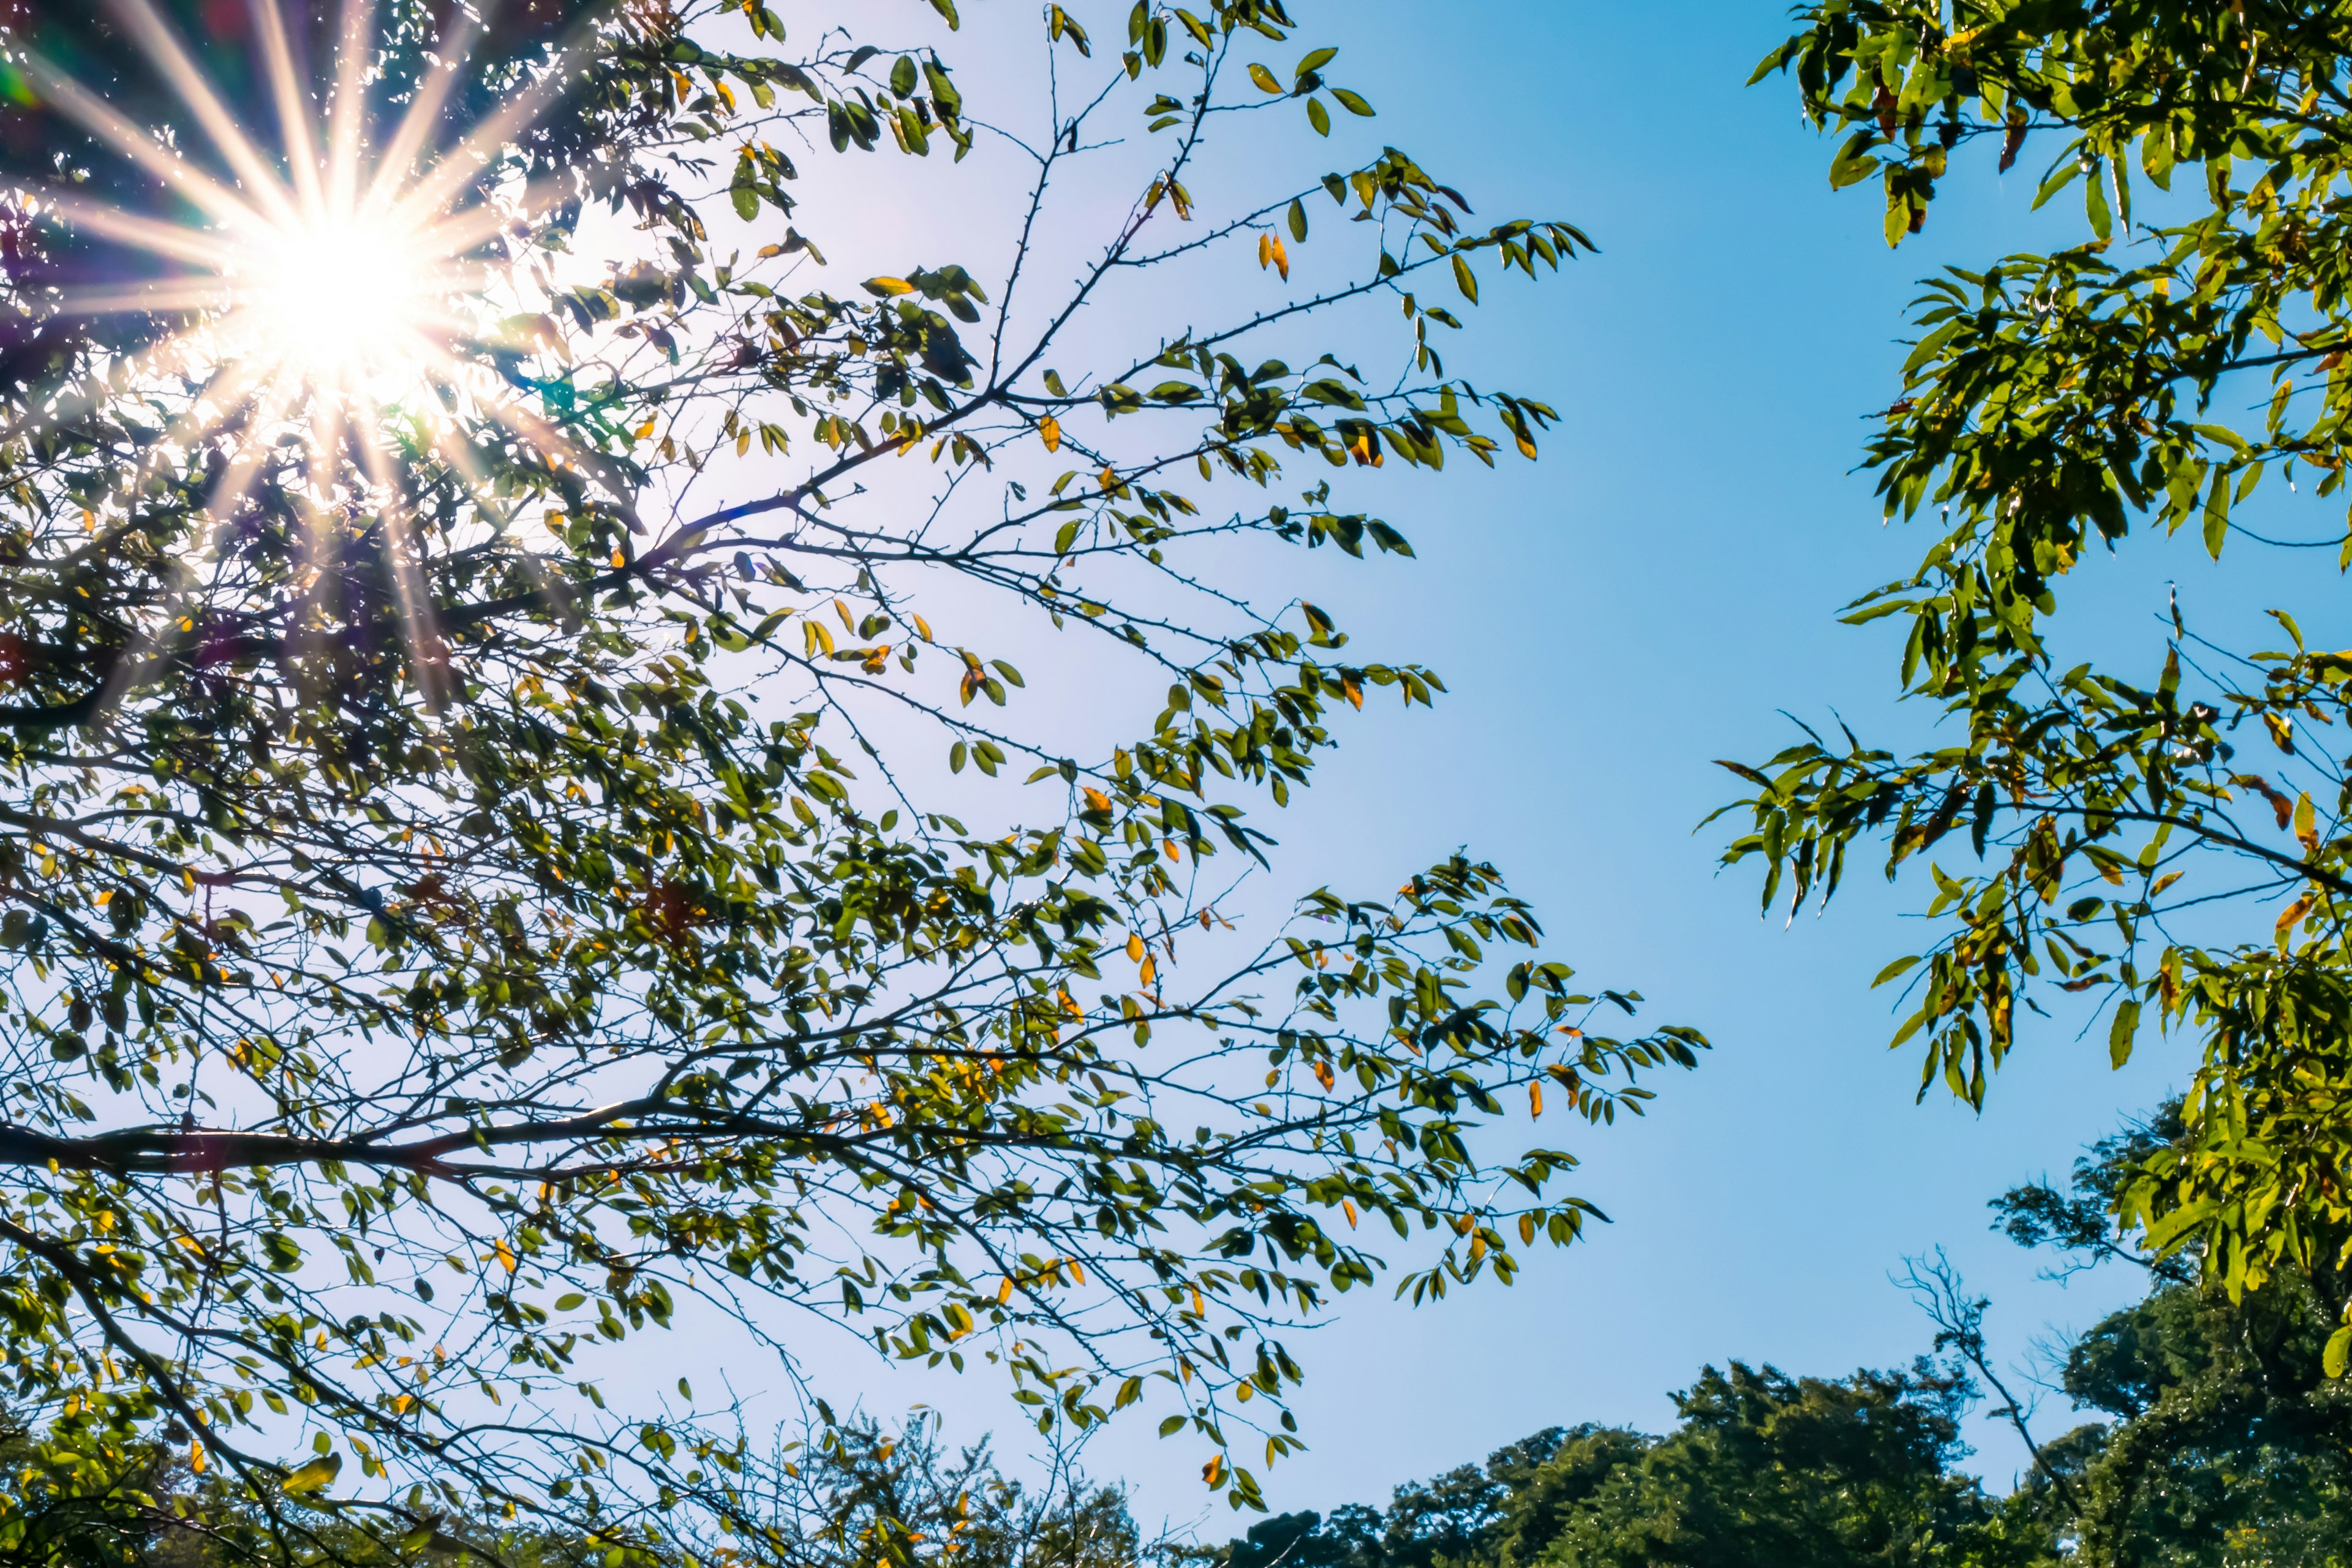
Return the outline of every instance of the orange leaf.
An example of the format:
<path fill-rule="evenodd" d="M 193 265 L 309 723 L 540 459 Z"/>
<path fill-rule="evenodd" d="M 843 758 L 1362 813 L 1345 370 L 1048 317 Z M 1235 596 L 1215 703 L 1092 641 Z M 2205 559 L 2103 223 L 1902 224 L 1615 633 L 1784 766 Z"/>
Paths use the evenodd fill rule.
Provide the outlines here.
<path fill-rule="evenodd" d="M 1223 1472 L 1223 1459 L 1221 1455 L 1212 1458 L 1203 1468 L 1203 1482 L 1212 1488 L 1217 1487 Z"/>
<path fill-rule="evenodd" d="M 1542 1089 L 1539 1083 L 1534 1083 L 1529 1085 L 1530 1108 L 1531 1117 L 1539 1118 L 1543 1111 Z"/>
<path fill-rule="evenodd" d="M 2305 894 L 2288 906 L 2281 914 L 2274 928 L 2274 938 L 2283 951 L 2288 940 L 2289 928 L 2310 912 L 2314 903 L 2313 895 Z"/>
<path fill-rule="evenodd" d="M 1335 1088 L 1336 1075 L 1328 1061 L 1318 1060 L 1313 1063 L 1313 1071 L 1326 1091 L 1330 1091 Z"/>
<path fill-rule="evenodd" d="M 1061 430 L 1056 419 L 1049 416 L 1041 419 L 1038 426 L 1040 435 L 1047 450 L 1051 452 L 1057 451 L 1061 442 Z"/>
<path fill-rule="evenodd" d="M 1358 1213 L 1351 1201 L 1343 1199 L 1342 1208 L 1350 1228 L 1356 1228 L 1358 1222 Z"/>
<path fill-rule="evenodd" d="M 1082 794 L 1089 810 L 1108 814 L 1112 804 L 1107 795 L 1091 787 L 1082 786 Z"/>

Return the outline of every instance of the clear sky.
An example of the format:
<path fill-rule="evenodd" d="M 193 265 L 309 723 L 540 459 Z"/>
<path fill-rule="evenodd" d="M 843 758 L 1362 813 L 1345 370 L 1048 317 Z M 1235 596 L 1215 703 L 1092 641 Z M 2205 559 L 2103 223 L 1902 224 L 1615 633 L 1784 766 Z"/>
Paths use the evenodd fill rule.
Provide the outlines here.
<path fill-rule="evenodd" d="M 1837 606 L 1916 561 L 1923 531 L 1882 530 L 1867 477 L 1853 473 L 1873 410 L 1894 397 L 1904 306 L 1933 268 L 2048 240 L 2057 230 L 2025 212 L 2039 165 L 1996 180 L 1987 153 L 1952 180 L 1923 238 L 1889 252 L 1874 189 L 1832 194 L 1825 145 L 1801 123 L 1788 85 L 1741 86 L 1758 57 L 1789 30 L 1774 0 L 1632 5 L 1585 0 L 1297 0 L 1302 44 L 1343 43 L 1336 75 L 1381 106 L 1373 129 L 1473 195 L 1482 216 L 1559 216 L 1585 226 L 1602 248 L 1558 284 L 1491 288 L 1450 368 L 1549 396 L 1566 416 L 1540 464 L 1392 488 L 1386 510 L 1413 538 L 1420 560 L 1342 573 L 1317 593 L 1368 643 L 1427 658 L 1454 689 L 1436 712 L 1365 724 L 1316 789 L 1323 824 L 1292 826 L 1277 866 L 1286 888 L 1387 878 L 1459 847 L 1501 860 L 1588 979 L 1647 993 L 1653 1019 L 1696 1024 L 1717 1046 L 1697 1074 L 1667 1082 L 1647 1121 L 1573 1140 L 1589 1159 L 1579 1186 L 1614 1218 L 1580 1248 L 1538 1261 L 1511 1290 L 1482 1286 L 1431 1310 L 1356 1299 L 1334 1325 L 1296 1343 L 1309 1374 L 1298 1408 L 1310 1449 L 1266 1478 L 1277 1510 L 1370 1500 L 1545 1426 L 1594 1420 L 1661 1430 L 1700 1365 L 1735 1357 L 1824 1375 L 1906 1363 L 1929 1343 L 1927 1323 L 1887 1279 L 1905 1256 L 1941 1244 L 1994 1305 L 1994 1341 L 2013 1360 L 2126 1300 L 2133 1279 L 2038 1280 L 2039 1261 L 1988 1234 L 1986 1201 L 2158 1100 L 2187 1069 L 2184 1052 L 2153 1043 L 2121 1074 L 2071 1024 L 2033 1026 L 1980 1119 L 1937 1093 L 1915 1108 L 1917 1057 L 1885 1049 L 1895 1019 L 1868 980 L 1913 937 L 1914 889 L 1885 889 L 1865 862 L 1827 920 L 1759 921 L 1754 876 L 1714 868 L 1731 824 L 1693 831 L 1737 786 L 1710 759 L 1766 757 L 1794 732 L 1777 710 L 1845 717 L 1866 734 L 1916 733 L 1922 716 L 1893 712 L 1893 651 L 1885 636 L 1836 626 Z M 1197 1455 L 1156 1445 L 1141 1423 L 1103 1439 L 1087 1464 L 1136 1483 L 1146 1520 L 1198 1514 Z M 2107 578 L 2091 624 L 2162 655 L 2154 623 L 2168 573 L 2201 589 L 2185 539 Z M 967 1440 L 996 1412 L 979 1393 L 844 1359 L 820 1374 L 883 1411 L 933 1399 Z M 971 4 L 961 56 L 1032 50 L 1029 8 Z M 2005 1487 L 2022 1458 L 2015 1439 L 1978 1421 L 1979 1467 Z M 1073 11 L 1117 37 L 1125 5 Z M 2057 1398 L 2037 1418 L 2046 1436 L 2072 1424 Z"/>

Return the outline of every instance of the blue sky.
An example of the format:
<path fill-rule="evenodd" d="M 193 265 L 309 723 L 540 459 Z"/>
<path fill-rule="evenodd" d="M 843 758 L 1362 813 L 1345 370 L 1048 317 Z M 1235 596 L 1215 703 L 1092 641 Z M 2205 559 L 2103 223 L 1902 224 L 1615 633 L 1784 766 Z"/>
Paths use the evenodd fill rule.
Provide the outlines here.
<path fill-rule="evenodd" d="M 1941 1245 L 1994 1305 L 1994 1342 L 2016 1362 L 2130 1298 L 2137 1281 L 2112 1274 L 2047 1282 L 2040 1260 L 1988 1234 L 1986 1201 L 2158 1101 L 2188 1070 L 2184 1048 L 2152 1041 L 2119 1073 L 2074 1020 L 2032 1026 L 1980 1118 L 1936 1093 L 1916 1107 L 1917 1057 L 1885 1049 L 1895 1018 L 1869 979 L 1911 942 L 1918 900 L 1860 866 L 1827 919 L 1759 920 L 1753 876 L 1715 869 L 1731 824 L 1693 831 L 1738 788 L 1712 758 L 1762 759 L 1794 733 L 1781 709 L 1885 737 L 1917 733 L 1925 716 L 1895 710 L 1887 636 L 1836 625 L 1837 607 L 1916 561 L 1923 530 L 1881 527 L 1867 477 L 1853 473 L 1873 410 L 1895 396 L 1905 306 L 1935 267 L 2074 238 L 2061 216 L 2027 213 L 2038 160 L 1999 180 L 1987 154 L 1964 161 L 1920 238 L 1889 252 L 1874 189 L 1831 193 L 1825 144 L 1801 122 L 1787 84 L 1741 85 L 1788 22 L 1771 0 L 1686 0 L 1683 5 L 1297 0 L 1301 45 L 1344 44 L 1332 74 L 1381 106 L 1370 147 L 1392 140 L 1473 196 L 1483 216 L 1560 216 L 1587 228 L 1602 247 L 1557 284 L 1491 287 L 1449 369 L 1547 395 L 1565 416 L 1539 463 L 1393 484 L 1383 500 L 1420 558 L 1331 574 L 1314 592 L 1366 645 L 1428 658 L 1454 693 L 1436 710 L 1361 726 L 1315 791 L 1323 816 L 1287 824 L 1280 884 L 1372 886 L 1461 847 L 1501 861 L 1587 979 L 1646 993 L 1652 1019 L 1696 1024 L 1717 1047 L 1696 1074 L 1666 1083 L 1647 1121 L 1573 1140 L 1588 1162 L 1578 1187 L 1614 1218 L 1581 1247 L 1538 1260 L 1510 1290 L 1483 1287 L 1423 1310 L 1361 1299 L 1295 1347 L 1309 1374 L 1297 1407 L 1310 1450 L 1265 1478 L 1277 1510 L 1370 1500 L 1549 1424 L 1671 1425 L 1669 1392 L 1728 1357 L 1821 1374 L 1904 1363 L 1929 1344 L 1927 1322 L 1887 1278 L 1906 1256 Z M 2192 614 L 2247 616 L 2187 539 L 2135 549 L 2070 605 L 2061 627 L 2154 666 L 2166 584 L 2178 580 Z M 1144 1425 L 1117 1428 L 1087 1455 L 1095 1472 L 1132 1481 L 1146 1521 L 1199 1516 L 1198 1455 L 1155 1444 Z M 977 1388 L 877 1370 L 852 1358 L 824 1366 L 819 1383 L 887 1410 L 932 1400 L 967 1441 L 1003 1410 Z M 951 58 L 1034 58 L 1027 9 L 972 5 Z M 1979 1419 L 1978 1468 L 2005 1487 L 2023 1458 L 2014 1437 Z M 877 212 L 860 244 L 943 247 L 917 216 Z M 1115 37 L 1126 7 L 1072 9 Z M 2037 1421 L 2053 1436 L 2073 1419 L 2054 1398 Z M 1231 1528 L 1221 1504 L 1201 1525 L 1213 1538 Z"/>

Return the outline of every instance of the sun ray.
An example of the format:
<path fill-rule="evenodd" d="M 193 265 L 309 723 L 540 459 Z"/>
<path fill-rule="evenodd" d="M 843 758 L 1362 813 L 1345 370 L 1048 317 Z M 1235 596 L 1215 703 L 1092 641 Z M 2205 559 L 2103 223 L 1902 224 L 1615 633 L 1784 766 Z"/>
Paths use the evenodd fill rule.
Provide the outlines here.
<path fill-rule="evenodd" d="M 173 314 L 228 308 L 236 303 L 237 294 L 231 285 L 215 279 L 200 280 L 166 279 L 150 285 L 100 290 L 65 289 L 58 295 L 61 312 L 78 318 L 143 313 Z"/>
<path fill-rule="evenodd" d="M 377 509 L 384 528 L 388 570 L 393 581 L 402 638 L 415 682 L 429 702 L 437 705 L 445 694 L 439 677 L 441 638 L 430 595 L 419 564 L 416 540 L 407 525 L 407 497 L 384 451 L 375 443 L 362 443 L 362 461 L 383 499 Z"/>
<path fill-rule="evenodd" d="M 374 14 L 373 0 L 344 0 L 337 54 L 337 80 L 328 112 L 328 160 L 325 205 L 319 216 L 330 219 L 343 217 L 352 211 L 359 176 L 360 149 L 365 116 L 364 71 Z"/>
<path fill-rule="evenodd" d="M 279 172 L 269 167 L 191 60 L 176 35 L 146 0 L 107 0 L 107 6 L 143 44 L 150 59 L 157 66 L 225 159 L 262 204 L 268 216 L 281 225 L 297 220 L 296 211 Z"/>
<path fill-rule="evenodd" d="M 400 197 L 392 209 L 395 218 L 415 222 L 446 208 L 467 181 L 476 176 L 478 162 L 543 113 L 563 91 L 575 54 L 568 47 L 557 51 L 538 78 L 524 85 L 506 104 L 464 136 Z"/>
<path fill-rule="evenodd" d="M 468 15 L 460 21 L 456 34 L 442 47 L 442 59 L 418 88 L 400 122 L 378 156 L 376 174 L 360 205 L 362 212 L 392 213 L 399 188 L 409 181 L 419 155 L 460 76 L 464 60 L 482 26 L 477 18 Z"/>
<path fill-rule="evenodd" d="M 311 120 L 295 68 L 291 46 L 277 0 L 249 0 L 249 10 L 260 36 L 289 164 L 299 203 L 306 212 L 323 211 L 324 202 Z"/>
<path fill-rule="evenodd" d="M 29 50 L 19 63 L 37 90 L 88 130 L 189 200 L 215 221 L 248 235 L 268 231 L 268 221 L 221 183 L 173 157 L 152 137 L 125 120 L 73 79 Z"/>
<path fill-rule="evenodd" d="M 103 679 L 89 722 L 94 727 L 103 726 L 135 688 L 168 629 L 183 619 L 201 585 L 201 579 L 192 574 L 180 574 L 156 616 L 113 664 Z M 244 442 L 207 497 L 202 517 L 200 555 L 209 555 L 217 549 L 222 531 L 233 521 L 266 458 L 268 449 L 261 443 Z M 282 390 L 264 388 L 262 395 L 271 403 L 271 411 L 259 422 L 268 424 L 283 416 L 289 397 Z M 257 370 L 250 380 L 257 385 L 260 379 Z"/>
<path fill-rule="evenodd" d="M 42 202 L 72 225 L 136 247 L 161 257 L 219 269 L 233 266 L 241 253 L 239 247 L 217 235 L 128 213 L 68 192 L 44 195 Z"/>

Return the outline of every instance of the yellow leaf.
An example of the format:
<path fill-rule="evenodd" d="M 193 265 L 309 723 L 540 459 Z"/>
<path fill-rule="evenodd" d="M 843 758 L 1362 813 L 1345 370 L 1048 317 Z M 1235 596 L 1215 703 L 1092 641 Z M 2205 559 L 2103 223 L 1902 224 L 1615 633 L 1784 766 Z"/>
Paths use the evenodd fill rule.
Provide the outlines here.
<path fill-rule="evenodd" d="M 872 292 L 883 297 L 889 297 L 914 292 L 914 285 L 901 279 L 891 277 L 877 277 L 866 280 L 863 286 Z"/>
<path fill-rule="evenodd" d="M 926 642 L 933 641 L 932 633 L 924 618 L 919 615 L 914 615 L 910 617 L 918 632 Z"/>
<path fill-rule="evenodd" d="M 1008 1302 L 1013 1293 L 1013 1283 L 1009 1275 L 1001 1283 L 996 1300 L 1000 1305 Z"/>
<path fill-rule="evenodd" d="M 1049 416 L 1041 419 L 1038 426 L 1040 435 L 1047 450 L 1051 452 L 1057 451 L 1061 442 L 1061 430 L 1057 420 Z"/>
<path fill-rule="evenodd" d="M 1139 933 L 1130 931 L 1126 946 L 1127 952 L 1131 961 L 1139 963 L 1145 955 L 1144 943 Z"/>
<path fill-rule="evenodd" d="M 1344 1215 L 1350 1228 L 1356 1228 L 1358 1224 L 1358 1213 L 1351 1200 L 1343 1199 L 1342 1207 Z"/>
<path fill-rule="evenodd" d="M 1518 1219 L 1518 1227 L 1523 1245 L 1532 1245 L 1536 1227 L 1534 1216 L 1530 1214 L 1523 1214 Z"/>
<path fill-rule="evenodd" d="M 1262 270 L 1271 265 L 1273 257 L 1271 234 L 1261 234 L 1258 243 L 1258 263 Z"/>
<path fill-rule="evenodd" d="M 649 418 L 634 432 L 635 438 L 641 440 L 648 438 L 653 435 L 656 427 L 656 419 Z"/>
<path fill-rule="evenodd" d="M 1533 1082 L 1529 1087 L 1530 1108 L 1531 1117 L 1539 1118 L 1543 1112 L 1543 1103 L 1541 1084 Z"/>
<path fill-rule="evenodd" d="M 495 1256 L 509 1274 L 515 1273 L 519 1266 L 517 1258 L 504 1239 L 500 1238 L 494 1242 Z"/>
<path fill-rule="evenodd" d="M 1286 282 L 1289 277 L 1289 271 L 1286 247 L 1278 237 L 1268 236 L 1272 259 L 1282 279 Z"/>
<path fill-rule="evenodd" d="M 290 1496 L 301 1496 L 319 1491 L 331 1482 L 339 1474 L 342 1462 L 340 1456 L 329 1455 L 310 1460 L 288 1476 L 280 1484 L 280 1490 Z"/>
<path fill-rule="evenodd" d="M 1109 813 L 1112 804 L 1107 795 L 1091 787 L 1082 787 L 1082 793 L 1088 809 L 1096 812 Z"/>
<path fill-rule="evenodd" d="M 207 1458 L 205 1449 L 201 1443 L 192 1444 L 190 1460 L 191 1469 L 197 1474 L 202 1474 L 207 1467 Z"/>
<path fill-rule="evenodd" d="M 1139 973 L 1139 984 L 1147 988 L 1154 984 L 1156 976 L 1156 960 L 1148 954 L 1141 963 Z"/>
<path fill-rule="evenodd" d="M 2274 742 L 2283 752 L 2293 753 L 2294 746 L 2292 721 L 2279 714 L 2265 712 L 2263 716 L 2263 721 Z"/>
<path fill-rule="evenodd" d="M 626 566 L 626 559 L 623 552 L 617 549 L 610 556 L 610 564 L 614 569 L 620 569 Z"/>

